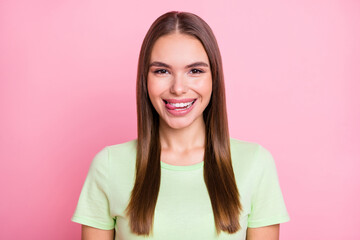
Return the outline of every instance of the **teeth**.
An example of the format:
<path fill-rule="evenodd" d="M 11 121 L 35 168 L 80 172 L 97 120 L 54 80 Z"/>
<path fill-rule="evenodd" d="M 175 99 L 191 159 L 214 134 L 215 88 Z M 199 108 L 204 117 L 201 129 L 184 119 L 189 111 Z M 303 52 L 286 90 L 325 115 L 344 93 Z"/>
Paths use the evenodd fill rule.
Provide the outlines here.
<path fill-rule="evenodd" d="M 179 111 L 190 108 L 192 105 L 193 104 L 189 104 L 187 107 L 183 108 L 178 108 L 174 110 Z"/>
<path fill-rule="evenodd" d="M 173 106 L 178 108 L 179 107 L 186 107 L 190 106 L 193 102 L 192 100 L 192 102 L 184 103 L 170 103 L 172 106 L 173 104 Z"/>

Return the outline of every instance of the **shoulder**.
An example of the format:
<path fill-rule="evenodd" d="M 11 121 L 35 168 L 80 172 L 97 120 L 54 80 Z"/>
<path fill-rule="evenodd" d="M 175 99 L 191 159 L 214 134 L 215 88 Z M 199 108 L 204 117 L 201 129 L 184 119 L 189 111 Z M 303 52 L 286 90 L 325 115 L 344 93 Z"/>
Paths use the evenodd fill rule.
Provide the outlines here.
<path fill-rule="evenodd" d="M 242 156 L 240 157 L 245 157 L 249 158 L 250 157 L 256 159 L 267 159 L 272 158 L 272 156 L 270 152 L 260 144 L 253 142 L 244 141 L 232 138 L 230 138 L 230 142 L 232 157 L 236 158 Z"/>
<path fill-rule="evenodd" d="M 109 154 L 109 157 L 111 157 L 114 155 L 131 155 L 136 154 L 137 140 L 135 139 L 133 140 L 122 143 L 105 147 L 105 148 Z"/>
<path fill-rule="evenodd" d="M 106 148 L 108 153 L 109 171 L 109 175 L 111 179 L 116 179 L 113 181 L 120 181 L 125 182 L 129 181 L 133 179 L 133 175 L 135 171 L 136 163 L 137 144 L 137 140 L 133 140 L 119 144 L 108 146 Z M 121 179 L 118 178 L 121 176 Z"/>
<path fill-rule="evenodd" d="M 136 148 L 137 140 L 132 140 L 130 141 L 118 144 L 106 146 L 97 153 L 93 159 L 91 166 L 92 168 L 111 167 L 110 165 L 112 165 L 120 160 L 123 162 L 130 159 L 132 163 L 134 158 L 135 160 L 136 152 Z"/>
<path fill-rule="evenodd" d="M 240 169 L 244 170 L 249 171 L 253 170 L 260 171 L 265 168 L 274 164 L 274 161 L 271 153 L 265 148 L 261 145 L 257 143 L 239 140 L 232 138 L 231 137 L 230 141 L 232 161 L 233 163 L 234 169 Z"/>

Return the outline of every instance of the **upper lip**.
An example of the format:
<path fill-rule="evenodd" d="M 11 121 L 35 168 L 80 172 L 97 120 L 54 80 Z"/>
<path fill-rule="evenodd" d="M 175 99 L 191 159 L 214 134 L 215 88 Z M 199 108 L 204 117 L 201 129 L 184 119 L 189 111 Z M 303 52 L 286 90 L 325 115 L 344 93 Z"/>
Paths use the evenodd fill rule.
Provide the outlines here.
<path fill-rule="evenodd" d="M 184 99 L 162 99 L 165 101 L 169 103 L 186 103 L 191 102 L 197 99 L 195 98 L 186 98 Z"/>

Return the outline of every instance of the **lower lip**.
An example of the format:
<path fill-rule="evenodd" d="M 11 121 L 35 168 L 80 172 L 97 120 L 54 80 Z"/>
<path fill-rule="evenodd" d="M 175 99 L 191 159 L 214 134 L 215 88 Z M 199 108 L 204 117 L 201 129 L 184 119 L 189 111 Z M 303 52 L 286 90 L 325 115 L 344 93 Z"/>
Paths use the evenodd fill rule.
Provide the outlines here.
<path fill-rule="evenodd" d="M 193 108 L 197 101 L 196 99 L 195 101 L 190 107 L 185 109 L 179 110 L 170 109 L 165 106 L 168 112 L 173 115 L 178 117 L 183 116 L 189 113 Z"/>

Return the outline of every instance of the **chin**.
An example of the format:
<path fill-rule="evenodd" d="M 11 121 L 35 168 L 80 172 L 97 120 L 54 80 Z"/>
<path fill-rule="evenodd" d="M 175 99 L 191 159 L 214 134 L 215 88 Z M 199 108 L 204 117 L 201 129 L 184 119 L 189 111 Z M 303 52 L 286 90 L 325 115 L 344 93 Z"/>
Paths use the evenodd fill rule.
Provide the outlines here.
<path fill-rule="evenodd" d="M 166 123 L 168 127 L 174 129 L 178 130 L 183 129 L 189 126 L 190 126 L 190 124 L 178 123 L 174 123 L 172 124 Z"/>
<path fill-rule="evenodd" d="M 192 126 L 193 121 L 186 121 L 178 119 L 180 120 L 176 121 L 164 121 L 164 124 L 168 126 L 169 128 L 179 130 L 179 129 L 183 129 L 189 127 L 191 124 Z"/>

